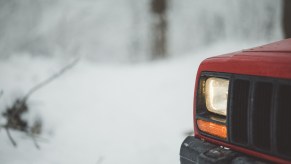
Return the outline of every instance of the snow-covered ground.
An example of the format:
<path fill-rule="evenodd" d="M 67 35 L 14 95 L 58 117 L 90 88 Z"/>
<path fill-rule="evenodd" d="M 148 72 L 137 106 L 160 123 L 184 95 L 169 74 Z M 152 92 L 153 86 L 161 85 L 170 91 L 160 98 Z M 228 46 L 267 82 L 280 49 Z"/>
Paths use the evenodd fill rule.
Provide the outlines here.
<path fill-rule="evenodd" d="M 28 101 L 30 110 L 27 116 L 31 120 L 36 117 L 41 117 L 43 122 L 43 132 L 41 138 L 38 142 L 41 148 L 40 150 L 36 149 L 31 139 L 23 134 L 12 132 L 14 138 L 18 144 L 17 149 L 13 147 L 4 130 L 0 130 L 0 163 L 19 164 L 115 164 L 119 163 L 126 164 L 175 164 L 179 162 L 179 151 L 180 145 L 187 133 L 192 130 L 192 109 L 193 89 L 197 67 L 204 58 L 210 56 L 242 49 L 252 46 L 256 46 L 260 43 L 240 43 L 224 42 L 200 51 L 193 52 L 180 58 L 172 58 L 164 60 L 146 63 L 129 65 L 117 64 L 97 64 L 84 59 L 68 72 L 31 96 Z M 9 106 L 16 97 L 22 96 L 33 86 L 56 72 L 65 65 L 67 61 L 54 58 L 29 57 L 23 56 L 0 61 L 0 90 L 4 90 L 4 94 L 0 99 L 0 111 L 3 112 L 5 107 Z M 0 122 L 3 123 L 3 117 Z"/>
<path fill-rule="evenodd" d="M 184 1 L 174 0 L 169 1 L 168 12 L 168 50 L 170 58 L 163 60 L 150 62 L 151 28 L 152 16 L 149 9 L 150 1 L 146 0 L 101 0 L 97 1 L 87 0 L 10 0 L 0 2 L 0 92 L 4 93 L 0 98 L 0 113 L 4 112 L 17 98 L 23 96 L 34 86 L 55 73 L 71 61 L 67 60 L 83 54 L 82 60 L 73 68 L 57 79 L 34 94 L 28 99 L 29 111 L 24 117 L 32 124 L 33 120 L 41 118 L 43 124 L 42 133 L 38 141 L 40 151 L 35 147 L 30 137 L 12 130 L 12 135 L 18 145 L 14 149 L 4 129 L 0 129 L 0 164 L 144 164 L 174 164 L 179 163 L 179 153 L 180 145 L 187 134 L 193 130 L 192 119 L 192 109 L 194 82 L 198 65 L 205 58 L 215 55 L 255 46 L 281 38 L 281 1 L 263 0 L 244 0 L 230 2 L 226 0 L 214 2 L 210 0 L 201 1 L 195 0 L 188 0 Z M 0 125 L 5 124 L 5 120 L 0 114 Z"/>

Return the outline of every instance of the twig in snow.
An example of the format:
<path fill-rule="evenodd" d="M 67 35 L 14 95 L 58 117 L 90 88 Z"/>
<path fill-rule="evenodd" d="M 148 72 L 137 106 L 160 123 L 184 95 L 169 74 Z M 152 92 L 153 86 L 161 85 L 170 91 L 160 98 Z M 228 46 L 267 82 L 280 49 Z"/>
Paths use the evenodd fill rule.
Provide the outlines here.
<path fill-rule="evenodd" d="M 80 58 L 76 58 L 75 60 L 64 67 L 56 73 L 40 83 L 35 86 L 29 90 L 29 92 L 24 96 L 22 100 L 25 101 L 29 98 L 29 96 L 39 89 L 53 81 L 53 80 L 57 78 L 63 74 L 74 66 L 79 62 Z"/>
<path fill-rule="evenodd" d="M 36 148 L 40 150 L 40 147 L 37 142 L 36 139 L 35 135 L 31 133 L 27 133 L 28 136 L 31 137 L 32 140 Z"/>
<path fill-rule="evenodd" d="M 27 122 L 23 120 L 21 116 L 26 112 L 28 111 L 27 101 L 30 96 L 38 90 L 45 86 L 63 74 L 77 64 L 80 59 L 79 57 L 72 62 L 65 66 L 60 70 L 56 73 L 38 84 L 30 89 L 26 95 L 22 98 L 16 99 L 17 100 L 13 103 L 12 107 L 7 108 L 5 112 L 1 114 L 7 119 L 6 124 L 1 128 L 5 128 L 8 136 L 14 147 L 18 146 L 10 134 L 9 129 L 19 130 L 18 131 L 26 133 L 29 137 L 31 137 L 33 141 L 36 148 L 40 149 L 39 145 L 38 145 L 36 140 L 35 135 L 40 133 L 41 128 L 41 124 L 39 125 L 40 127 L 28 127 L 28 126 Z M 0 98 L 3 93 L 3 91 L 0 92 Z"/>
<path fill-rule="evenodd" d="M 14 140 L 11 135 L 8 127 L 5 127 L 7 135 L 11 142 L 14 147 L 18 146 L 17 145 L 15 141 Z"/>

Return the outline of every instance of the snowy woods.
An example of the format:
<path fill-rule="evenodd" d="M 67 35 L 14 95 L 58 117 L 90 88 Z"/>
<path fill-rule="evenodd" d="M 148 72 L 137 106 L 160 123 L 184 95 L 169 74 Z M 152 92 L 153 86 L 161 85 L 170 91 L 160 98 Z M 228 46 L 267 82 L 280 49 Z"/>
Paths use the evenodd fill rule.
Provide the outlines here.
<path fill-rule="evenodd" d="M 283 20 L 289 20 L 285 13 L 283 0 L 239 0 L 235 1 L 219 0 L 98 0 L 0 0 L 0 151 L 0 163 L 26 164 L 77 164 L 81 163 L 96 164 L 114 164 L 118 163 L 131 164 L 179 163 L 179 147 L 186 134 L 192 134 L 192 116 L 193 90 L 197 68 L 200 62 L 208 57 L 252 47 L 286 37 L 288 26 Z"/>
<path fill-rule="evenodd" d="M 1 43 L 0 48 L 1 52 L 0 57 L 4 58 L 11 55 L 56 56 L 64 58 L 81 55 L 91 60 L 98 62 L 125 62 L 146 61 L 156 58 L 155 56 L 180 56 L 186 53 L 191 52 L 215 43 L 227 40 L 250 41 L 265 40 L 269 41 L 279 39 L 282 35 L 280 30 L 281 26 L 281 11 L 282 1 L 262 0 L 257 1 L 247 0 L 234 1 L 222 0 L 214 3 L 210 0 L 204 1 L 192 1 L 188 0 L 184 1 L 170 0 L 120 0 L 116 1 L 112 0 L 101 0 L 97 1 L 87 0 L 83 1 L 77 0 L 22 0 L 24 1 L 12 0 L 7 1 L 3 0 L 0 3 L 0 39 Z"/>

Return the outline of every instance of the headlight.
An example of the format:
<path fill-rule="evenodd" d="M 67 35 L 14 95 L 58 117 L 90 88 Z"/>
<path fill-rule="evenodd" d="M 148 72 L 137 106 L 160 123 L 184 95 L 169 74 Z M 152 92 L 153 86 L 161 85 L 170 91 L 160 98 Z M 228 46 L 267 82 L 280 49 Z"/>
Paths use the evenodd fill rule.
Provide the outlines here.
<path fill-rule="evenodd" d="M 227 104 L 228 92 L 229 80 L 218 78 L 211 77 L 206 80 L 205 92 L 206 104 L 207 110 L 214 113 L 226 116 L 227 112 Z"/>

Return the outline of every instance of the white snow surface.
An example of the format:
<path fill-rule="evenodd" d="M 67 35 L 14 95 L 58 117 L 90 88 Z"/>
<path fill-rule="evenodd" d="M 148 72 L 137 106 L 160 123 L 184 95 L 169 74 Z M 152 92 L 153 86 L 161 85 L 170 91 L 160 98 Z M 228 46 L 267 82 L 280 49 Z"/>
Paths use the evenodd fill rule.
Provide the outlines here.
<path fill-rule="evenodd" d="M 193 92 L 196 72 L 199 64 L 203 59 L 210 56 L 239 50 L 262 43 L 240 43 L 224 42 L 200 51 L 193 52 L 180 58 L 174 58 L 158 61 L 131 65 L 119 64 L 98 64 L 83 59 L 72 69 L 31 96 L 28 102 L 30 110 L 26 117 L 31 119 L 41 117 L 43 122 L 43 132 L 38 141 L 41 150 L 36 149 L 31 139 L 23 134 L 12 131 L 12 135 L 19 146 L 14 149 L 4 130 L 0 130 L 0 163 L 19 164 L 119 164 L 179 164 L 179 153 L 180 145 L 186 136 L 186 132 L 193 130 L 192 119 L 192 112 Z M 23 57 L 15 57 L 0 61 L 0 90 L 4 90 L 4 94 L 0 99 L 0 111 L 3 112 L 17 97 L 22 96 L 32 87 L 56 72 L 65 65 L 68 61 L 52 58 L 32 57 L 21 55 Z M 4 123 L 2 116 L 0 122 Z"/>

